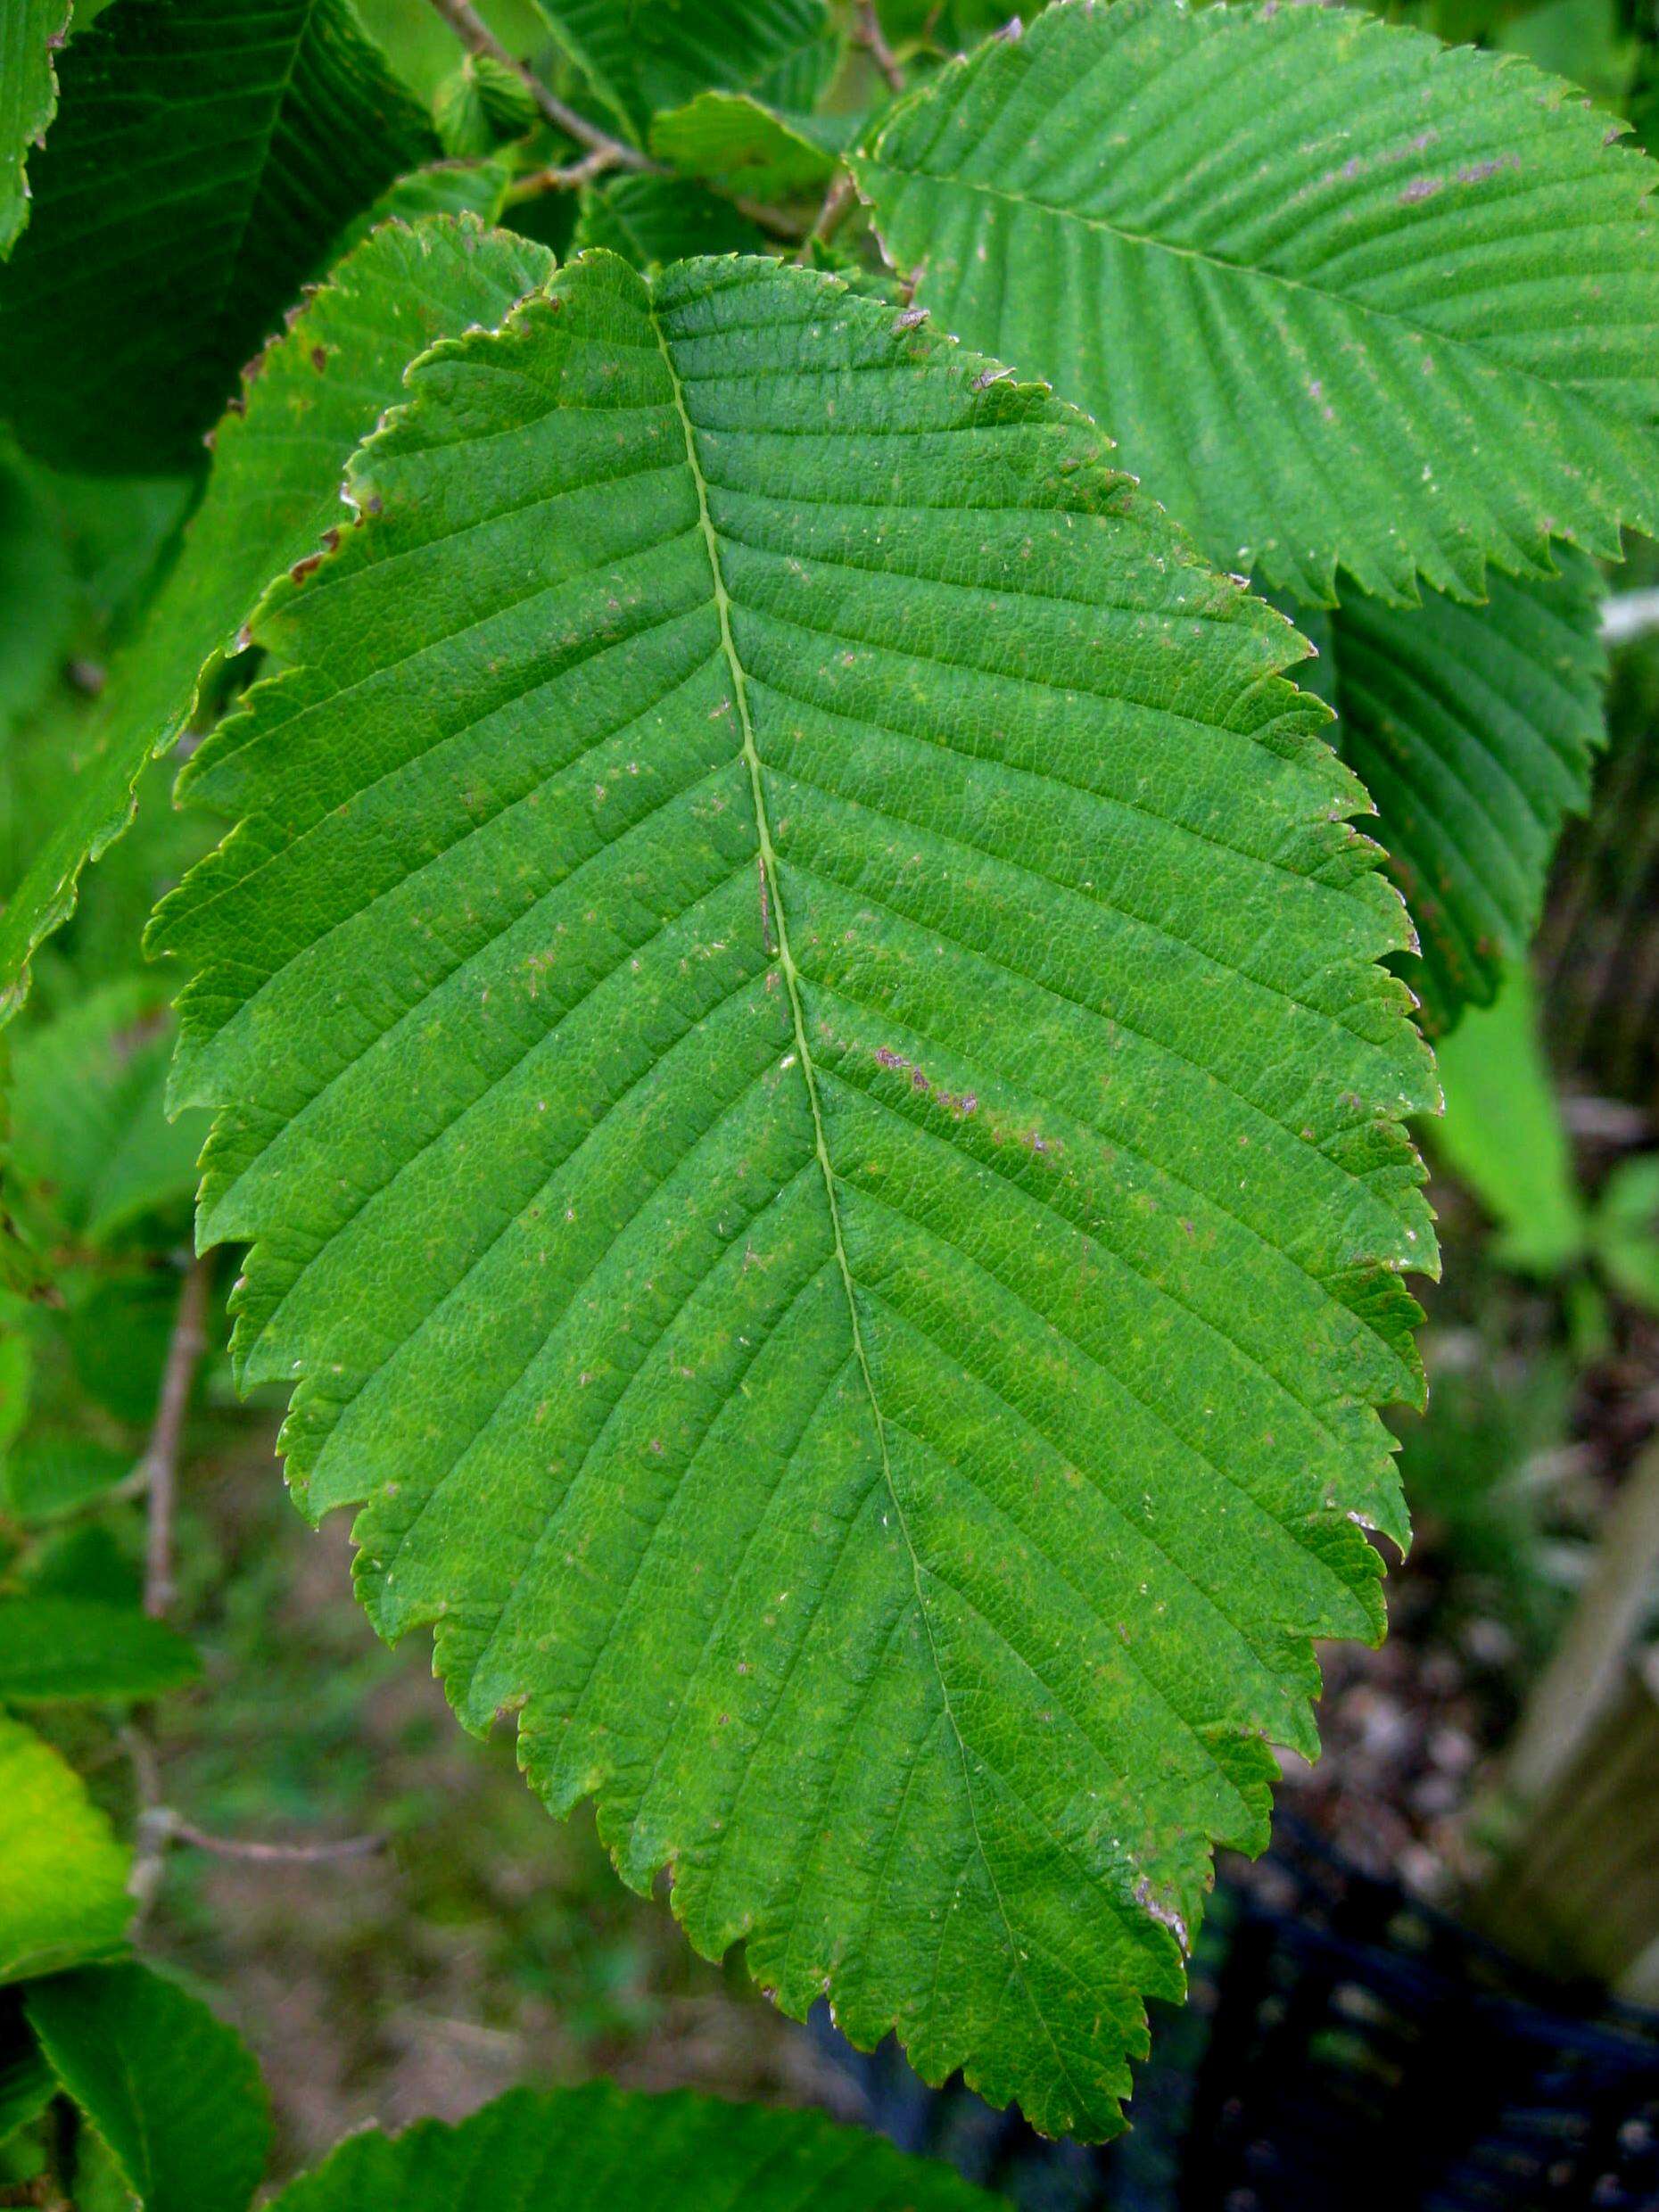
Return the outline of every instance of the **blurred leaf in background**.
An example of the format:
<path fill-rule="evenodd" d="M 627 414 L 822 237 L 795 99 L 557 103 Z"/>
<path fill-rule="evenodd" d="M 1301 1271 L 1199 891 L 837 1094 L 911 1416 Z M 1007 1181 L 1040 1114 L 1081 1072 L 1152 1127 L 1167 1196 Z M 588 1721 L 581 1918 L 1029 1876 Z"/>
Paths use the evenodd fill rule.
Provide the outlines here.
<path fill-rule="evenodd" d="M 1585 1214 L 1577 1192 L 1568 1137 L 1539 1033 L 1536 991 L 1524 962 L 1508 968 L 1492 1007 L 1467 1010 L 1458 1028 L 1438 1044 L 1437 1058 L 1445 1100 L 1444 1118 L 1423 1124 L 1428 1143 L 1475 1195 L 1498 1231 L 1495 1256 L 1510 1267 L 1542 1276 L 1556 1276 L 1581 1259 L 1586 1247 Z"/>

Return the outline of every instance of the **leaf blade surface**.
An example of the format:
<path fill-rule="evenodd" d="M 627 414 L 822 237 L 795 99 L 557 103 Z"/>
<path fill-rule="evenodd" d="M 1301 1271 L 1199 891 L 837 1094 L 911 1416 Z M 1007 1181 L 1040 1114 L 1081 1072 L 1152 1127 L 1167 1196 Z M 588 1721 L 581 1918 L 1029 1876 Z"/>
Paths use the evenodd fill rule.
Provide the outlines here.
<path fill-rule="evenodd" d="M 1423 958 L 1407 970 L 1432 1035 L 1450 1028 L 1465 1003 L 1490 1005 L 1506 963 L 1522 961 L 1539 916 L 1550 863 L 1565 819 L 1586 809 L 1593 760 L 1605 739 L 1602 697 L 1606 659 L 1597 631 L 1604 586 L 1594 563 L 1569 549 L 1559 549 L 1561 576 L 1539 580 L 1489 575 L 1490 602 L 1473 607 L 1430 592 L 1417 608 L 1399 608 L 1350 591 L 1328 618 L 1330 694 L 1341 722 L 1337 744 L 1379 806 L 1375 831 L 1418 932 Z"/>
<path fill-rule="evenodd" d="M 1019 40 L 991 42 L 895 110 L 853 165 L 892 258 L 921 272 L 917 295 L 965 340 L 1051 379 L 1120 442 L 1126 461 L 1218 562 L 1328 605 L 1339 562 L 1371 594 L 1408 603 L 1419 575 L 1438 590 L 1479 598 L 1488 561 L 1509 574 L 1539 573 L 1552 533 L 1616 557 L 1620 521 L 1655 525 L 1659 246 L 1648 204 L 1653 165 L 1607 140 L 1606 120 L 1568 86 L 1520 63 L 1336 8 L 1223 7 L 1191 12 L 1160 0 L 1103 8 L 1060 0 Z"/>
<path fill-rule="evenodd" d="M 1349 1515 L 1401 1527 L 1378 1400 L 1417 1388 L 1400 1268 L 1432 1245 L 1399 1115 L 1432 1090 L 1400 986 L 1375 966 L 1404 920 L 1346 816 L 1360 795 L 1318 737 L 1323 710 L 1279 679 L 1299 644 L 1275 615 L 1199 565 L 1075 412 L 829 280 L 759 262 L 683 263 L 653 283 L 592 253 L 485 337 L 436 350 L 356 474 L 368 519 L 312 577 L 276 591 L 257 631 L 289 670 L 194 756 L 188 782 L 241 826 L 159 913 L 154 941 L 191 967 L 176 1097 L 222 1109 L 206 1160 L 200 1238 L 252 1241 L 236 1333 L 243 1375 L 301 1376 L 284 1440 L 307 1509 L 361 1502 L 359 1589 L 383 1633 L 435 1623 L 440 1671 L 469 1726 L 516 1708 L 532 1782 L 561 1811 L 588 1794 L 628 1880 L 675 1866 L 674 1908 L 706 1952 L 747 1938 L 753 1970 L 796 2013 L 827 1988 L 856 2039 L 897 2027 L 930 2079 L 953 2068 L 1054 2130 L 1110 2130 L 1149 1989 L 1173 1994 L 1208 1878 L 1207 1836 L 1260 1844 L 1271 1767 L 1259 1730 L 1310 1746 L 1311 1632 L 1374 1633 L 1376 1560 Z"/>
<path fill-rule="evenodd" d="M 343 2142 L 318 2169 L 296 2180 L 276 2200 L 272 2212 L 377 2212 L 394 2204 L 403 2212 L 493 2212 L 508 2188 L 546 2212 L 572 2212 L 619 2195 L 639 2212 L 677 2212 L 690 2200 L 703 2212 L 990 2212 L 994 2200 L 934 2161 L 902 2155 L 884 2140 L 831 2124 L 816 2113 L 772 2111 L 679 2093 L 658 2097 L 628 2094 L 602 2083 L 548 2093 L 514 2090 L 456 2126 L 425 2121 L 396 2137 L 368 2130 Z"/>
<path fill-rule="evenodd" d="M 62 811 L 39 838 L 29 868 L 0 916 L 0 1024 L 8 1019 L 27 995 L 30 954 L 73 910 L 79 875 L 127 827 L 138 780 L 152 756 L 171 747 L 194 709 L 203 674 L 237 649 L 237 634 L 273 573 L 310 557 L 343 514 L 337 493 L 347 458 L 397 394 L 407 362 L 440 335 L 501 318 L 514 301 L 551 270 L 551 257 L 533 243 L 442 218 L 384 227 L 349 254 L 252 373 L 244 401 L 221 422 L 209 487 L 170 575 L 137 639 L 117 658 Z"/>
<path fill-rule="evenodd" d="M 239 2035 L 184 1987 L 137 1961 L 124 1961 L 52 1977 L 29 1988 L 25 2012 L 60 2084 L 93 2122 L 144 2212 L 245 2212 L 264 2168 L 272 2137 L 268 2102 L 255 2061 Z"/>
<path fill-rule="evenodd" d="M 53 56 L 68 31 L 70 0 L 22 0 L 22 4 L 8 8 L 0 22 L 0 260 L 7 255 L 28 219 L 29 191 L 25 170 L 31 148 L 40 145 L 55 109 L 57 90 Z"/>
<path fill-rule="evenodd" d="M 189 465 L 199 458 L 199 437 L 233 393 L 237 367 L 263 343 L 346 224 L 398 176 L 438 151 L 422 111 L 359 29 L 346 0 L 120 0 L 72 41 L 66 54 L 64 109 L 34 170 L 35 218 L 0 279 L 0 404 L 29 450 L 69 469 L 152 470 Z"/>

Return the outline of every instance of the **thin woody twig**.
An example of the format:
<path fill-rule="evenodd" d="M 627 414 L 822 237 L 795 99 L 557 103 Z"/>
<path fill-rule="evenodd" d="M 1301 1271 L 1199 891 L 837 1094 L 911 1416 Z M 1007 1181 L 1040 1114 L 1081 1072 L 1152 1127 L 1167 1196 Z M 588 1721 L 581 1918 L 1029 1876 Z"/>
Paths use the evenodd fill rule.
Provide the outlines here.
<path fill-rule="evenodd" d="M 819 212 L 802 243 L 797 260 L 804 264 L 809 261 L 814 242 L 828 242 L 840 227 L 855 202 L 855 192 L 851 176 L 844 169 L 838 171 L 831 182 Z"/>
<path fill-rule="evenodd" d="M 265 1841 L 221 1836 L 199 1828 L 193 1824 L 176 1818 L 170 1825 L 171 1838 L 226 1859 L 260 1863 L 320 1863 L 369 1856 L 384 1849 L 387 1838 L 381 1835 L 369 1834 L 310 1842 Z"/>
<path fill-rule="evenodd" d="M 508 205 L 516 204 L 549 190 L 576 189 L 618 166 L 615 157 L 608 149 L 601 148 L 584 155 L 581 160 L 566 165 L 554 165 L 527 173 L 510 187 L 506 196 Z"/>
<path fill-rule="evenodd" d="M 168 1351 L 155 1419 L 140 1470 L 148 1500 L 144 1610 L 153 1619 L 164 1618 L 174 1597 L 172 1539 L 178 1462 L 184 1420 L 195 1373 L 206 1344 L 205 1324 L 210 1262 L 197 1258 L 186 1275 Z"/>
<path fill-rule="evenodd" d="M 594 153 L 606 153 L 608 165 L 662 174 L 662 166 L 633 146 L 602 129 L 556 95 L 528 66 L 501 44 L 468 0 L 431 0 L 431 4 L 470 52 L 488 56 L 513 71 L 523 82 L 544 118 Z"/>
<path fill-rule="evenodd" d="M 151 1618 L 161 1619 L 169 1611 L 173 1596 L 173 1531 L 177 1473 L 191 1388 L 205 1347 L 210 1262 L 199 1259 L 192 1263 L 182 1286 L 149 1443 L 132 1480 L 147 1496 L 146 1564 L 143 1606 Z M 142 1716 L 136 1715 L 119 1737 L 131 1767 L 136 1806 L 135 1848 L 128 1886 L 141 1923 L 159 1894 L 169 1846 L 183 1843 L 224 1858 L 262 1863 L 318 1863 L 369 1856 L 382 1848 L 385 1838 L 375 1834 L 314 1842 L 269 1842 L 219 1836 L 183 1819 L 165 1802 L 160 1762 Z"/>
<path fill-rule="evenodd" d="M 127 1885 L 128 1894 L 135 1900 L 135 1928 L 144 1921 L 161 1887 L 170 1830 L 170 1816 L 161 1804 L 160 1770 L 153 1743 L 142 1727 L 135 1721 L 120 1730 L 120 1741 L 131 1765 L 136 1804 L 135 1846 Z"/>
<path fill-rule="evenodd" d="M 862 0 L 854 24 L 853 36 L 868 52 L 877 70 L 891 90 L 900 93 L 905 89 L 906 78 L 904 68 L 882 31 L 874 0 Z"/>

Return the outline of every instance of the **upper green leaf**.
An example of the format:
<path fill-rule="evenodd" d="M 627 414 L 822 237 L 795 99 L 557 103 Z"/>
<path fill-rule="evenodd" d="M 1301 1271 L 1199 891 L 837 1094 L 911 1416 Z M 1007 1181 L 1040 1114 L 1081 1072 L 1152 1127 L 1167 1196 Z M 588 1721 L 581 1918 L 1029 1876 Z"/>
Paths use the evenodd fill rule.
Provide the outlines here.
<path fill-rule="evenodd" d="M 137 1962 L 124 1962 L 54 1977 L 31 1988 L 24 1999 L 28 2018 L 61 2086 L 83 2109 L 110 2150 L 144 2212 L 244 2212 L 264 2170 L 272 2134 L 266 2095 L 254 2060 L 238 2035 L 184 1988 Z"/>
<path fill-rule="evenodd" d="M 65 1598 L 34 1597 L 0 1598 L 0 1704 L 95 1700 L 130 1701 L 150 1697 L 196 1680 L 201 1663 L 190 1643 L 169 1627 L 128 1608 Z"/>
<path fill-rule="evenodd" d="M 682 105 L 709 87 L 752 93 L 772 106 L 810 111 L 833 71 L 838 50 L 825 0 L 537 0 L 561 47 L 631 136 L 644 144 L 653 113 Z"/>
<path fill-rule="evenodd" d="M 917 296 L 965 339 L 1052 380 L 1121 442 L 1124 459 L 1218 561 L 1327 604 L 1340 563 L 1373 595 L 1409 600 L 1418 574 L 1435 588 L 1478 597 L 1487 561 L 1516 574 L 1546 566 L 1551 534 L 1616 556 L 1621 522 L 1659 530 L 1659 236 L 1648 204 L 1654 165 L 1609 141 L 1608 121 L 1570 87 L 1506 56 L 1443 47 L 1424 34 L 1323 5 L 1185 8 L 1170 0 L 1061 0 L 1020 38 L 990 43 L 896 110 L 853 166 L 893 260 L 921 273 Z"/>
<path fill-rule="evenodd" d="M 391 223 L 353 251 L 252 370 L 243 398 L 218 428 L 214 469 L 177 560 L 140 635 L 114 664 L 73 781 L 0 920 L 0 1023 L 27 995 L 29 957 L 73 909 L 79 871 L 126 828 L 138 777 L 153 755 L 171 746 L 193 711 L 203 671 L 236 648 L 240 629 L 272 574 L 310 558 L 343 513 L 338 492 L 345 460 L 397 394 L 409 360 L 439 336 L 499 320 L 515 300 L 546 276 L 552 260 L 541 246 L 459 219 L 428 219 L 410 227 Z"/>
<path fill-rule="evenodd" d="M 347 222 L 399 174 L 438 151 L 422 111 L 359 32 L 345 0 L 116 0 L 65 53 L 62 111 L 34 169 L 35 218 L 0 280 L 0 409 L 31 450 L 71 469 L 143 469 L 176 466 L 197 456 L 200 434 L 233 391 L 236 368 L 262 343 Z"/>
<path fill-rule="evenodd" d="M 535 100 L 522 75 L 492 54 L 467 53 L 458 69 L 435 89 L 433 103 L 433 121 L 446 154 L 457 157 L 474 157 L 489 153 L 500 140 L 522 136 L 534 128 L 540 117 Z"/>
<path fill-rule="evenodd" d="M 29 194 L 26 168 L 31 149 L 41 144 L 57 104 L 54 53 L 62 45 L 70 18 L 70 0 L 11 0 L 0 14 L 0 259 L 4 259 L 28 219 Z"/>
<path fill-rule="evenodd" d="M 836 134 L 805 118 L 781 115 L 745 93 L 705 91 L 685 105 L 658 116 L 651 127 L 653 152 L 682 173 L 762 201 L 800 196 L 821 190 L 837 166 Z"/>
<path fill-rule="evenodd" d="M 574 251 L 600 246 L 645 269 L 703 254 L 762 251 L 766 241 L 756 225 L 737 209 L 696 185 L 648 174 L 623 174 L 583 188 L 573 244 Z"/>
<path fill-rule="evenodd" d="M 1395 608 L 1359 593 L 1346 593 L 1320 635 L 1327 695 L 1341 717 L 1337 742 L 1378 806 L 1376 830 L 1419 935 L 1422 960 L 1406 970 L 1432 1034 L 1450 1028 L 1465 1003 L 1490 1003 L 1504 962 L 1521 959 L 1539 920 L 1548 869 L 1565 817 L 1587 804 L 1591 763 L 1605 735 L 1601 696 L 1606 658 L 1599 640 L 1601 576 L 1589 558 L 1560 548 L 1561 576 L 1536 582 L 1490 575 L 1490 604 L 1473 607 L 1429 592 L 1418 608 Z"/>
<path fill-rule="evenodd" d="M 91 1802 L 81 1781 L 54 1749 L 24 1725 L 0 1713 L 0 1864 L 6 1877 L 0 1886 L 0 1984 L 49 1974 L 118 1949 L 133 1908 L 126 1889 L 129 1854 L 119 1844 L 104 1815 Z"/>
<path fill-rule="evenodd" d="M 514 2090 L 455 2127 L 427 2120 L 392 2138 L 371 2130 L 346 2140 L 320 2167 L 282 2191 L 270 2212 L 497 2212 L 508 2202 L 535 2207 L 535 2212 L 585 2212 L 610 2201 L 633 2212 L 994 2212 L 994 2200 L 939 2164 L 903 2155 L 881 2139 L 835 2125 L 815 2113 L 774 2111 L 687 2095 L 642 2096 L 601 2083 L 549 2093 Z"/>
<path fill-rule="evenodd" d="M 1261 1845 L 1274 1737 L 1312 1749 L 1313 1635 L 1378 1630 L 1377 1560 L 1354 1519 L 1401 1525 L 1388 1441 L 1369 1402 L 1416 1390 L 1402 1268 L 1433 1243 L 1400 1116 L 1433 1088 L 1402 985 L 1374 963 L 1403 939 L 1401 908 L 1346 817 L 1362 796 L 1318 735 L 1326 712 L 1277 676 L 1302 648 L 1283 618 L 1201 565 L 1078 413 L 829 278 L 755 260 L 681 263 L 649 285 L 610 255 L 589 254 L 489 335 L 437 347 L 353 476 L 366 522 L 311 578 L 276 589 L 255 632 L 289 668 L 200 748 L 187 782 L 241 825 L 160 912 L 155 941 L 191 966 L 177 1096 L 223 1108 L 207 1157 L 200 1238 L 250 1240 L 237 1344 L 246 1376 L 300 1378 L 285 1445 L 310 1510 L 361 1499 L 359 1589 L 383 1632 L 437 1622 L 439 1669 L 469 1725 L 518 1709 L 528 1773 L 556 1808 L 595 1794 L 602 1833 L 637 1886 L 673 1865 L 674 1908 L 706 1952 L 747 1937 L 753 1970 L 797 2015 L 826 1990 L 860 2042 L 897 2026 L 929 2079 L 953 2068 L 1054 2132 L 1110 2130 L 1149 1989 L 1173 1995 L 1209 1878 L 1209 1839 Z"/>

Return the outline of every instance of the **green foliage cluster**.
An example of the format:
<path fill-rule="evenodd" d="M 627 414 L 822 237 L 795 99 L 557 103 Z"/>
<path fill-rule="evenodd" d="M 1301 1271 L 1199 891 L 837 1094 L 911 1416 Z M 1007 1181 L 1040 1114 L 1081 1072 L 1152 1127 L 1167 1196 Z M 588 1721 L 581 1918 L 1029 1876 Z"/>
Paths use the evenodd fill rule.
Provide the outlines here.
<path fill-rule="evenodd" d="M 491 9 L 274 0 L 18 0 L 0 27 L 1 1014 L 8 1031 L 0 1238 L 0 2133 L 16 2151 L 59 2092 L 83 2114 L 86 2172 L 158 2212 L 239 2212 L 268 2150 L 252 2062 L 195 1997 L 130 1955 L 132 1850 L 65 1755 L 62 1708 L 143 1719 L 199 1671 L 169 1612 L 165 1497 L 211 1298 L 198 1247 L 240 1246 L 230 1353 L 239 1382 L 289 1393 L 283 1446 L 301 1509 L 357 1508 L 358 1594 L 386 1638 L 424 1626 L 464 1725 L 514 1713 L 530 1783 L 560 1813 L 588 1796 L 623 1879 L 654 1886 L 708 1956 L 734 1945 L 788 2012 L 828 1997 L 844 2030 L 1085 2140 L 1116 2129 L 1150 1994 L 1178 1997 L 1218 1845 L 1262 1847 L 1276 1743 L 1314 1752 L 1315 1638 L 1382 1633 L 1377 1531 L 1404 1546 L 1407 1518 L 1381 1407 L 1422 1396 L 1407 1274 L 1436 1259 L 1408 1120 L 1439 1102 L 1430 1048 L 1524 954 L 1563 820 L 1583 805 L 1601 728 L 1603 565 L 1659 518 L 1659 267 L 1648 162 L 1585 97 L 1527 59 L 1340 9 L 1054 0 L 1020 30 L 980 4 L 539 0 Z M 280 2205 L 470 2204 L 511 2168 L 527 2202 L 674 2204 L 968 2206 L 971 2191 L 817 2122 L 598 2092 L 508 2099 L 459 2129 L 353 2140 Z M 1647 1282 L 1654 1191 L 1641 1177 L 1585 1233 L 1616 1280 Z M 130 846 L 122 833 L 183 739 L 186 815 Z"/>

